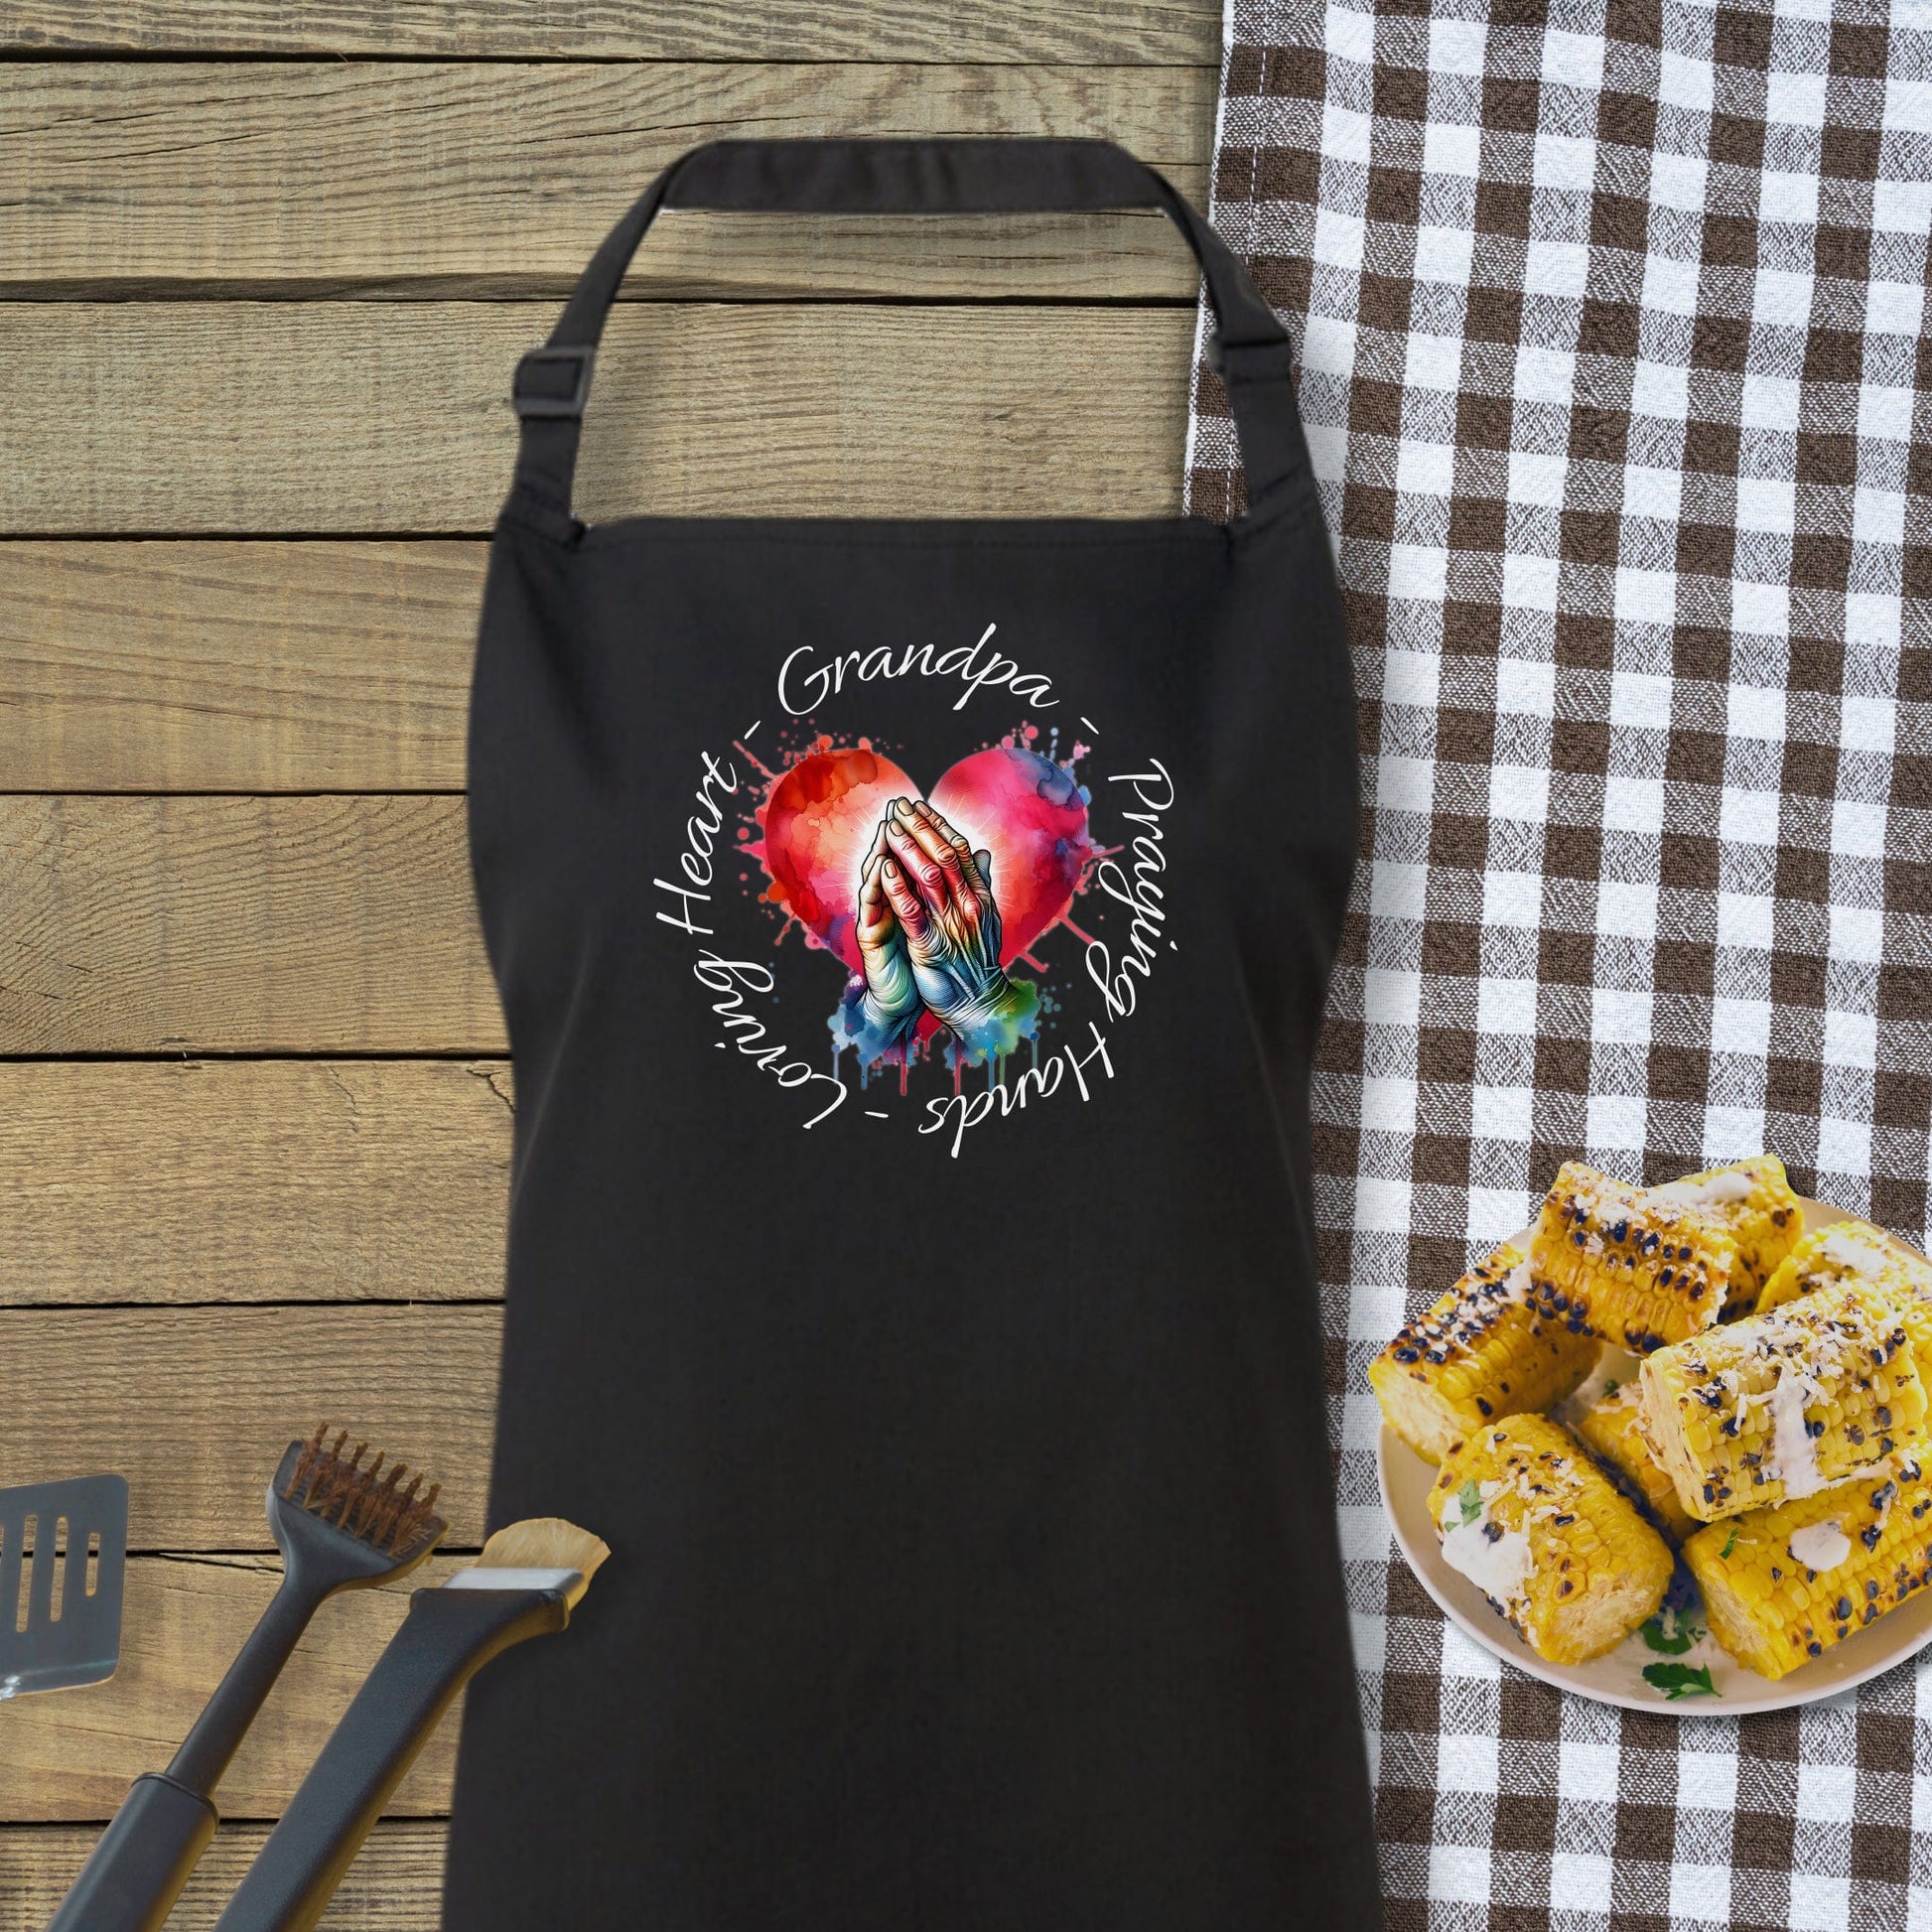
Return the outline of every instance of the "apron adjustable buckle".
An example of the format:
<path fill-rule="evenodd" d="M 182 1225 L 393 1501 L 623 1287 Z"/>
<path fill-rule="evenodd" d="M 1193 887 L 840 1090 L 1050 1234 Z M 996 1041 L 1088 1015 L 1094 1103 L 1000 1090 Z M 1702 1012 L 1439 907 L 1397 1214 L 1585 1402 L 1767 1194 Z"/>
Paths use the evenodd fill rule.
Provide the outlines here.
<path fill-rule="evenodd" d="M 581 419 L 588 398 L 595 348 L 592 345 L 539 346 L 528 351 L 519 360 L 512 383 L 511 404 L 520 419 Z M 526 371 L 560 368 L 574 371 L 572 388 L 565 395 L 525 386 Z"/>

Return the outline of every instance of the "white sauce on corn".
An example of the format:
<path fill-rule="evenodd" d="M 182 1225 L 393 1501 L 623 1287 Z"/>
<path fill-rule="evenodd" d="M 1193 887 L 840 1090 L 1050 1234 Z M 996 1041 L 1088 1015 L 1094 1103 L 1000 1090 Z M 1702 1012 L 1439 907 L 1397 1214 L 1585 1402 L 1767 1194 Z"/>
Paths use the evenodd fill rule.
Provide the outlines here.
<path fill-rule="evenodd" d="M 1814 1494 L 1827 1485 L 1817 1457 L 1816 1444 L 1809 1431 L 1805 1416 L 1805 1403 L 1822 1399 L 1822 1392 L 1801 1361 L 1787 1358 L 1780 1362 L 1777 1383 L 1767 1394 L 1773 1429 L 1772 1452 L 1773 1472 L 1782 1483 L 1785 1500 L 1795 1500 Z"/>
<path fill-rule="evenodd" d="M 1715 1207 L 1741 1202 L 1750 1198 L 1755 1184 L 1749 1173 L 1725 1170 L 1699 1181 L 1685 1179 L 1665 1183 L 1652 1190 L 1659 1196 L 1694 1207 Z"/>
<path fill-rule="evenodd" d="M 1835 1520 L 1805 1526 L 1793 1532 L 1789 1540 L 1789 1552 L 1794 1561 L 1808 1569 L 1819 1572 L 1835 1569 L 1850 1557 L 1853 1544 Z"/>
<path fill-rule="evenodd" d="M 1862 1238 L 1841 1224 L 1834 1224 L 1826 1229 L 1820 1237 L 1818 1250 L 1822 1257 L 1841 1269 L 1875 1280 L 1880 1278 L 1896 1266 L 1896 1257 L 1869 1241 Z"/>
<path fill-rule="evenodd" d="M 1493 1525 L 1486 1506 L 1468 1522 L 1456 1522 L 1445 1530 L 1441 1543 L 1444 1560 L 1493 1600 L 1508 1606 L 1522 1599 L 1533 1562 L 1528 1534 Z M 1499 1532 L 1492 1537 L 1488 1532 L 1493 1527 Z"/>
<path fill-rule="evenodd" d="M 1515 1302 L 1528 1303 L 1531 1286 L 1531 1270 L 1529 1262 L 1526 1258 L 1501 1278 L 1499 1286 L 1505 1298 Z"/>

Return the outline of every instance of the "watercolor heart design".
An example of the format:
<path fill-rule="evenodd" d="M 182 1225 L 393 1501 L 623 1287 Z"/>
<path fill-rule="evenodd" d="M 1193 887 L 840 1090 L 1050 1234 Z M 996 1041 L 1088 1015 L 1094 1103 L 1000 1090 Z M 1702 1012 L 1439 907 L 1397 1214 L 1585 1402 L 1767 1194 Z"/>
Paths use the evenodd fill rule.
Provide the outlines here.
<path fill-rule="evenodd" d="M 922 795 L 980 851 L 991 852 L 994 896 L 1002 917 L 1002 965 L 1021 956 L 1063 915 L 1095 851 L 1088 834 L 1088 794 L 1065 769 L 1020 743 L 1004 743 L 958 760 L 926 795 L 895 761 L 869 748 L 813 751 L 784 772 L 772 787 L 761 813 L 763 863 L 771 883 L 765 896 L 798 918 L 817 943 L 836 954 L 853 973 L 862 967 L 854 926 L 861 866 L 882 818 L 895 797 L 917 801 Z"/>

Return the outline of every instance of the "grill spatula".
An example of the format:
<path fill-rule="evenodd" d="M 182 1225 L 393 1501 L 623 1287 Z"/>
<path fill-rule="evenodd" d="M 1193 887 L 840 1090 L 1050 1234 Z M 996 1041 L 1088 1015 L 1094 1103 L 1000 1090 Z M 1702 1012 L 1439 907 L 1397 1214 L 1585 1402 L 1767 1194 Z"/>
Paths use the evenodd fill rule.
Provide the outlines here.
<path fill-rule="evenodd" d="M 116 1473 L 0 1488 L 0 1701 L 24 1694 L 85 1686 L 111 1677 L 119 1662 L 128 1514 L 128 1482 Z"/>

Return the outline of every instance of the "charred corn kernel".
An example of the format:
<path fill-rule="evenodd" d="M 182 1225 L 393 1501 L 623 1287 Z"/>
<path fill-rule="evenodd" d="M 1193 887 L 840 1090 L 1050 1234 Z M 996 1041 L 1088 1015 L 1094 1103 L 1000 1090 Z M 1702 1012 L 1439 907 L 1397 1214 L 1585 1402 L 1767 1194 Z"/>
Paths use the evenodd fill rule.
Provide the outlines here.
<path fill-rule="evenodd" d="M 1697 1531 L 1684 1545 L 1684 1557 L 1701 1588 L 1712 1634 L 1730 1655 L 1763 1676 L 1780 1679 L 1896 1607 L 1932 1581 L 1932 1488 L 1916 1455 L 1899 1454 L 1860 1478 L 1803 1499 L 1754 1510 Z"/>
<path fill-rule="evenodd" d="M 1447 1563 L 1475 1584 L 1540 1656 L 1553 1663 L 1578 1663 L 1606 1652 L 1657 1610 L 1670 1581 L 1674 1558 L 1664 1541 L 1562 1427 L 1541 1415 L 1518 1415 L 1482 1429 L 1450 1448 L 1428 1499 Z"/>
<path fill-rule="evenodd" d="M 1764 1286 L 1798 1241 L 1804 1230 L 1803 1205 L 1790 1186 L 1783 1164 L 1775 1155 L 1760 1154 L 1734 1164 L 1686 1176 L 1653 1189 L 1654 1196 L 1680 1202 L 1731 1234 L 1737 1251 L 1730 1270 L 1723 1315 L 1727 1319 L 1754 1311 Z"/>
<path fill-rule="evenodd" d="M 1682 1506 L 1673 1481 L 1652 1456 L 1641 1431 L 1641 1400 L 1639 1384 L 1635 1379 L 1622 1383 L 1584 1409 L 1575 1419 L 1574 1433 L 1606 1472 L 1676 1546 L 1700 1526 Z"/>
<path fill-rule="evenodd" d="M 1610 1177 L 1578 1162 L 1563 1166 L 1541 1211 L 1530 1250 L 1532 1303 L 1575 1330 L 1606 1336 L 1641 1354 L 1700 1332 L 1720 1317 L 1736 1249 L 1729 1232 L 1688 1204 Z"/>
<path fill-rule="evenodd" d="M 1575 1389 L 1590 1371 L 1600 1347 L 1595 1338 L 1570 1330 L 1562 1320 L 1550 1320 L 1529 1304 L 1527 1260 L 1515 1246 L 1505 1243 L 1469 1272 L 1420 1317 L 1404 1325 L 1369 1368 L 1368 1376 L 1387 1422 L 1403 1441 L 1432 1463 L 1440 1460 L 1452 1442 L 1505 1415 L 1546 1409 Z"/>
<path fill-rule="evenodd" d="M 1646 1359 L 1641 1369 L 1642 1433 L 1689 1514 L 1707 1522 L 1798 1498 L 1923 1442 L 1927 1401 L 1911 1341 L 1896 1307 L 1860 1282 L 1850 1280 L 1659 1351 Z"/>
<path fill-rule="evenodd" d="M 1845 1280 L 1861 1280 L 1897 1306 L 1924 1368 L 1932 1369 L 1932 1264 L 1898 1245 L 1882 1229 L 1863 1220 L 1848 1218 L 1812 1229 L 1800 1239 L 1766 1285 L 1758 1306 L 1766 1311 Z"/>

